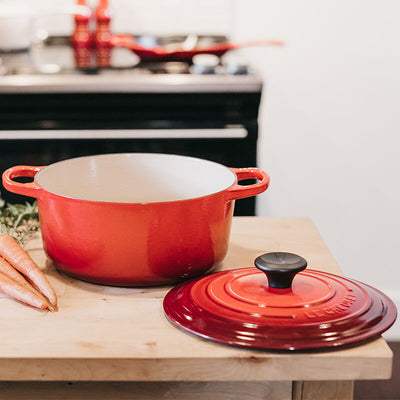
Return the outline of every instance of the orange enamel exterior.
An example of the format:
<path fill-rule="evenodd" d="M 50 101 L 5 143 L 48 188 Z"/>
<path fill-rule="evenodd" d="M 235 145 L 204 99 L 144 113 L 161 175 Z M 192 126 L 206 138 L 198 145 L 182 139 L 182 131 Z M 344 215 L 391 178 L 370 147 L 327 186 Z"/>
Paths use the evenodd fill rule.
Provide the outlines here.
<path fill-rule="evenodd" d="M 37 198 L 44 250 L 59 270 L 83 280 L 97 283 L 124 286 L 145 286 L 167 284 L 202 275 L 209 271 L 225 257 L 228 246 L 235 199 L 253 196 L 266 190 L 269 183 L 269 177 L 264 171 L 254 168 L 232 169 L 239 180 L 251 178 L 260 180 L 253 185 L 241 186 L 236 183 L 226 190 L 206 196 L 185 200 L 148 203 L 123 203 L 90 201 L 70 198 L 54 194 L 42 188 L 35 182 L 25 184 L 14 181 L 17 176 L 33 176 L 44 167 L 16 166 L 5 171 L 3 175 L 3 185 L 8 191 Z"/>

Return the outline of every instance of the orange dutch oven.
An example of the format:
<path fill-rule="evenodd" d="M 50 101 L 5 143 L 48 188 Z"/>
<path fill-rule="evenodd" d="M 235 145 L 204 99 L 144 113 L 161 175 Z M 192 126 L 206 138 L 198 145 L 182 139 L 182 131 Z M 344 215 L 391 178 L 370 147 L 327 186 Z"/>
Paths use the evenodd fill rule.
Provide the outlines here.
<path fill-rule="evenodd" d="M 57 162 L 48 166 L 15 166 L 3 172 L 3 185 L 9 191 L 37 199 L 43 244 L 46 253 L 58 269 L 74 277 L 96 283 L 126 286 L 146 286 L 172 283 L 204 274 L 221 262 L 227 252 L 235 200 L 256 195 L 266 190 L 269 184 L 269 176 L 262 170 L 255 168 L 229 168 L 214 162 L 186 156 L 144 153 L 128 153 L 80 157 Z M 256 183 L 245 186 L 237 184 L 242 179 L 257 179 Z M 33 181 L 26 183 L 16 182 L 17 177 L 33 177 Z"/>

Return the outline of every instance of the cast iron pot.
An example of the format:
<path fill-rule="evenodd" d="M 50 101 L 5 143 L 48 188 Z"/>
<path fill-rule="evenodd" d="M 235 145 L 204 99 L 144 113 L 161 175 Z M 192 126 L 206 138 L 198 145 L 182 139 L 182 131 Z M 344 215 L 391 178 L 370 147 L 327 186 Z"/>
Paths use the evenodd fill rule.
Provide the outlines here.
<path fill-rule="evenodd" d="M 61 161 L 44 167 L 26 166 L 15 166 L 3 172 L 3 185 L 9 191 L 37 199 L 42 236 L 45 252 L 59 270 L 80 279 L 97 283 L 125 286 L 146 286 L 172 283 L 206 273 L 222 260 L 226 255 L 235 200 L 256 195 L 266 190 L 269 183 L 269 177 L 264 171 L 254 168 L 229 168 L 213 162 L 191 157 L 162 154 L 128 153 L 81 157 Z M 244 179 L 258 179 L 257 183 L 245 186 L 236 183 Z M 34 177 L 33 182 L 23 183 L 15 181 L 16 177 Z"/>

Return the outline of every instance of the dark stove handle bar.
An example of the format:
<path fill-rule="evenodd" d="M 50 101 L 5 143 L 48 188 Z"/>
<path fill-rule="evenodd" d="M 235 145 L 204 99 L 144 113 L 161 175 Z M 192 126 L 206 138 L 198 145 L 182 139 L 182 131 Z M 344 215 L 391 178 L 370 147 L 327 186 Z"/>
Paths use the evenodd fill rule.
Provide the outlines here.
<path fill-rule="evenodd" d="M 0 140 L 53 139 L 53 140 L 68 139 L 162 139 L 206 139 L 210 138 L 221 139 L 242 139 L 248 137 L 248 131 L 242 125 L 235 125 L 223 128 L 201 129 L 101 129 L 97 130 L 93 129 L 83 130 L 0 130 Z"/>

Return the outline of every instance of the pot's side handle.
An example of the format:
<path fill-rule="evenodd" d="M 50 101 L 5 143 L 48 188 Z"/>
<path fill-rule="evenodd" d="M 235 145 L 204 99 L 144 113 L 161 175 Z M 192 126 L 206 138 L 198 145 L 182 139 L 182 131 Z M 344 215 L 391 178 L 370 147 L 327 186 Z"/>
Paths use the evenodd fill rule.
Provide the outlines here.
<path fill-rule="evenodd" d="M 20 165 L 8 169 L 3 173 L 2 177 L 2 181 L 3 185 L 8 191 L 30 197 L 38 198 L 43 190 L 34 182 L 23 183 L 14 181 L 15 178 L 22 177 L 33 177 L 42 169 L 46 166 L 30 166 Z"/>
<path fill-rule="evenodd" d="M 269 184 L 270 178 L 268 174 L 262 170 L 257 168 L 230 168 L 237 176 L 238 181 L 249 179 L 256 179 L 260 181 L 256 183 L 249 185 L 240 185 L 237 183 L 230 187 L 226 192 L 229 200 L 244 198 L 254 196 L 263 192 L 268 188 Z"/>

